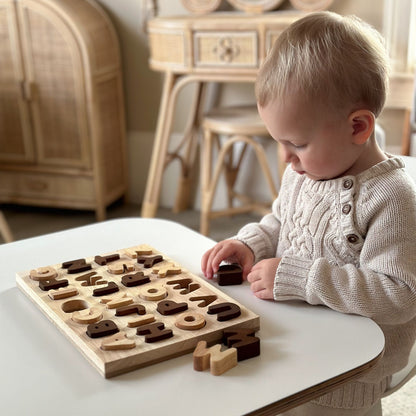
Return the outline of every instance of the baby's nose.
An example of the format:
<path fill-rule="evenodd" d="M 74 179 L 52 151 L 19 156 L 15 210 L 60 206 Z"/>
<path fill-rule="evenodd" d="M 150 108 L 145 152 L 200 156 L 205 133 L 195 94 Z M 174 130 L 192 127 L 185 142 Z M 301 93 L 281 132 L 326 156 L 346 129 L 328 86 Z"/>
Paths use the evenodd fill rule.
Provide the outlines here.
<path fill-rule="evenodd" d="M 287 147 L 283 147 L 282 151 L 283 153 L 283 158 L 286 164 L 291 162 L 294 155 Z"/>

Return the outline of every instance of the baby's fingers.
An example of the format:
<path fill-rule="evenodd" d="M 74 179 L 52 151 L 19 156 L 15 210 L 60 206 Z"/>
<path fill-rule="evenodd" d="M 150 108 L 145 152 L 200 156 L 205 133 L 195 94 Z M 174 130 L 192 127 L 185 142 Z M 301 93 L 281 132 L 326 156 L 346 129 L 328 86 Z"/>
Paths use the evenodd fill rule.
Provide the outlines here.
<path fill-rule="evenodd" d="M 221 242 L 216 244 L 213 248 L 207 251 L 204 255 L 202 259 L 201 266 L 202 271 L 207 278 L 210 279 L 212 278 L 215 272 L 217 272 L 219 265 L 223 259 L 224 253 L 223 247 L 223 243 Z"/>

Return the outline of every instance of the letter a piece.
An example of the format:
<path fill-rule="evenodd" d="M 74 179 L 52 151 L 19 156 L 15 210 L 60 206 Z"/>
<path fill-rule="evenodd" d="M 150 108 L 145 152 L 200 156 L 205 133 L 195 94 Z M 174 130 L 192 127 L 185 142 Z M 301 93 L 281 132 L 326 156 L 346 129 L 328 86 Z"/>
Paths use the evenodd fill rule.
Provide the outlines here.
<path fill-rule="evenodd" d="M 224 373 L 237 365 L 237 350 L 234 348 L 230 348 L 224 351 L 221 351 L 221 345 L 217 344 L 207 349 L 207 341 L 200 341 L 193 353 L 193 359 L 194 369 L 197 371 L 203 371 L 209 368 L 211 373 L 216 376 Z"/>

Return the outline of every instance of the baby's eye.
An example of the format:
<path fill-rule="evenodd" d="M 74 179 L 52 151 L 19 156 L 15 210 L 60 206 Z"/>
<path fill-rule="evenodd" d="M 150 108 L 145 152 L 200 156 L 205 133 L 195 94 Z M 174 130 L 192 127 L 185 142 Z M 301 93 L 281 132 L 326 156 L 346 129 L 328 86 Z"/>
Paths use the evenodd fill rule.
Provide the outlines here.
<path fill-rule="evenodd" d="M 293 147 L 295 147 L 297 149 L 301 149 L 306 147 L 306 144 L 300 144 L 292 143 Z"/>

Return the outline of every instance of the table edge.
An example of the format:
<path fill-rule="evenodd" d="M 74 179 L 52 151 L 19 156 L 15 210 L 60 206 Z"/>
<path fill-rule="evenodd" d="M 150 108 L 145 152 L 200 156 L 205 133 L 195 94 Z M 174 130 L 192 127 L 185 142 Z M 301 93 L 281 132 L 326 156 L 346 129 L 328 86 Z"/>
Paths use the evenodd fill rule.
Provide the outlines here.
<path fill-rule="evenodd" d="M 382 358 L 384 354 L 384 347 L 381 352 L 376 357 L 369 361 L 351 370 L 318 384 L 275 402 L 245 414 L 244 416 L 274 416 L 298 406 L 332 391 L 336 389 L 347 382 L 353 381 L 372 369 Z"/>

